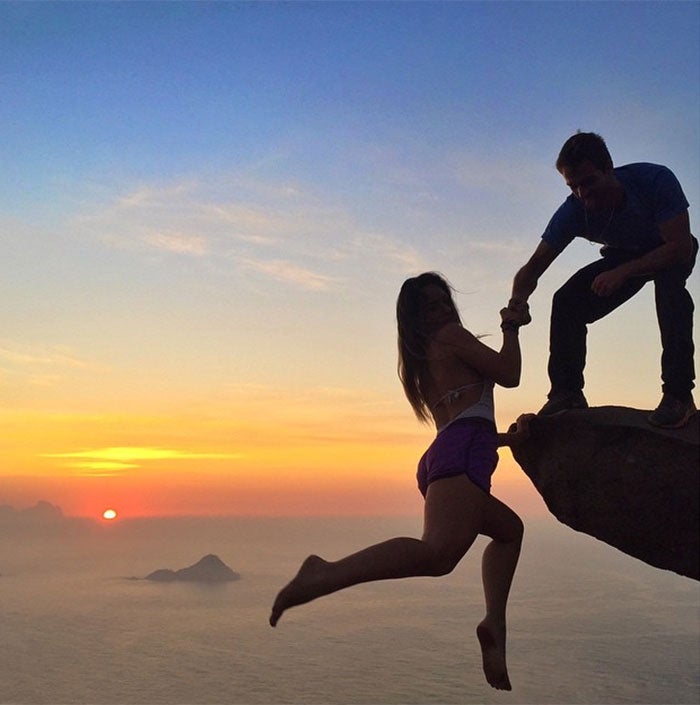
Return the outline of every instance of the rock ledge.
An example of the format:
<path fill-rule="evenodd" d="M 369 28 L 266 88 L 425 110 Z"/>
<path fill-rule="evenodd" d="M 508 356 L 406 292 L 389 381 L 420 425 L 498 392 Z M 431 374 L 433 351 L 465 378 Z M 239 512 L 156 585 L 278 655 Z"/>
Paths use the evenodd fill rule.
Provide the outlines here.
<path fill-rule="evenodd" d="M 647 417 L 650 412 L 626 407 L 607 406 L 571 411 L 550 417 L 535 417 L 531 423 L 531 434 L 527 441 L 512 449 L 514 457 L 535 486 L 551 512 L 558 520 L 576 530 L 590 535 L 653 566 L 673 571 L 696 580 L 700 579 L 699 539 L 700 513 L 700 414 L 696 414 L 685 428 L 678 430 L 656 429 L 648 424 Z"/>

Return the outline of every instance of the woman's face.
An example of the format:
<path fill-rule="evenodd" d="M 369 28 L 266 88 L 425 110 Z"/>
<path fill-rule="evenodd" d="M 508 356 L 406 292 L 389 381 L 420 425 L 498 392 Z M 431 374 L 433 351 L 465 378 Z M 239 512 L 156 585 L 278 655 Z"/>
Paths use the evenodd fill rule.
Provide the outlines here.
<path fill-rule="evenodd" d="M 423 297 L 420 311 L 421 315 L 421 321 L 429 333 L 437 330 L 450 322 L 459 322 L 459 317 L 451 298 L 450 294 L 437 284 L 430 284 L 421 289 Z"/>

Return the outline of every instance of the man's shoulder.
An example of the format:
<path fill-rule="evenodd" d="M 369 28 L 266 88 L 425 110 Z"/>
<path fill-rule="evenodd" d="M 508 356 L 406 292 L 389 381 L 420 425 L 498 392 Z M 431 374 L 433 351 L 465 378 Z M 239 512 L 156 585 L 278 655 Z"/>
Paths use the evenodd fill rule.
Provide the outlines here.
<path fill-rule="evenodd" d="M 668 167 L 658 164 L 643 162 L 628 164 L 614 169 L 615 175 L 625 188 L 629 197 L 633 196 L 633 202 L 652 205 L 654 213 L 655 222 L 660 223 L 673 217 L 689 206 L 678 179 Z"/>
<path fill-rule="evenodd" d="M 620 182 L 642 193 L 655 194 L 664 194 L 670 197 L 679 197 L 684 200 L 681 186 L 677 177 L 669 167 L 654 163 L 640 162 L 621 166 L 614 169 L 614 173 Z"/>
<path fill-rule="evenodd" d="M 653 179 L 660 174 L 672 173 L 668 167 L 659 164 L 647 162 L 637 162 L 619 166 L 614 168 L 615 175 L 629 176 L 634 178 Z"/>

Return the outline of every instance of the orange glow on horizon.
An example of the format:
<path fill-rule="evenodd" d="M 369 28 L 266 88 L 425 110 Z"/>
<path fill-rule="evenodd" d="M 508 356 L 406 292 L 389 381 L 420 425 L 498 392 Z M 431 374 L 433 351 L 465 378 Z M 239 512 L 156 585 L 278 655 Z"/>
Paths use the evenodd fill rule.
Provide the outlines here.
<path fill-rule="evenodd" d="M 193 516 L 421 516 L 423 501 L 416 486 L 415 473 L 416 454 L 408 451 L 404 462 L 395 460 L 393 465 L 378 463 L 354 475 L 349 468 L 337 475 L 330 466 L 322 473 L 297 468 L 296 476 L 289 468 L 268 468 L 264 471 L 233 469 L 228 473 L 214 472 L 174 472 L 169 476 L 146 473 L 139 475 L 104 477 L 4 477 L 2 501 L 19 506 L 29 506 L 42 499 L 60 507 L 65 515 L 88 518 L 101 517 L 105 507 L 118 508 L 118 522 L 138 518 Z M 544 503 L 528 479 L 505 451 L 493 478 L 492 493 L 507 504 L 525 520 L 548 513 Z M 105 524 L 112 522 L 102 517 Z"/>
<path fill-rule="evenodd" d="M 235 404 L 192 405 L 186 414 L 177 405 L 159 413 L 48 413 L 6 410 L 0 413 L 0 433 L 3 437 L 0 503 L 26 507 L 42 499 L 60 507 L 66 515 L 110 520 L 103 516 L 104 509 L 118 507 L 119 521 L 138 517 L 227 515 L 266 516 L 361 515 L 404 515 L 422 512 L 422 500 L 415 484 L 416 463 L 435 434 L 431 428 L 417 424 L 400 396 L 386 397 L 368 391 L 345 396 L 326 390 L 307 390 L 304 403 L 288 389 L 265 395 L 259 386 L 249 390 L 239 389 Z M 531 487 L 507 449 L 502 449 L 499 467 L 494 478 L 494 495 L 510 501 L 518 512 L 519 497 L 531 494 Z"/>

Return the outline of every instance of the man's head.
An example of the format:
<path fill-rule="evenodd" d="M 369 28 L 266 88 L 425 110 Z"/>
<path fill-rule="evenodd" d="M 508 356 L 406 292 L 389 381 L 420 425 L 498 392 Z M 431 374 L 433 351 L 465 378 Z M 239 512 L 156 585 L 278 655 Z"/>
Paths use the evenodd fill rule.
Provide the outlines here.
<path fill-rule="evenodd" d="M 579 131 L 568 139 L 564 144 L 557 158 L 556 167 L 561 174 L 564 167 L 577 168 L 586 160 L 598 169 L 604 172 L 611 171 L 613 167 L 613 162 L 605 142 L 601 136 L 595 133 L 588 133 Z"/>
<path fill-rule="evenodd" d="M 592 212 L 618 207 L 624 201 L 624 190 L 614 174 L 612 160 L 602 137 L 594 133 L 586 133 L 578 132 L 566 141 L 560 152 L 556 166 L 575 197 L 582 201 L 586 209 Z"/>

